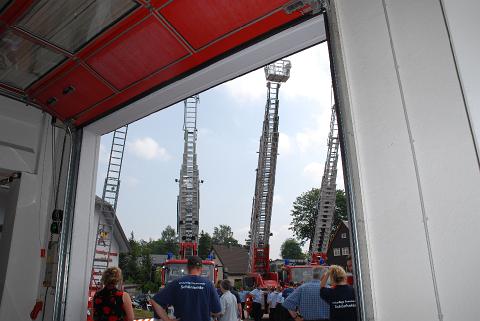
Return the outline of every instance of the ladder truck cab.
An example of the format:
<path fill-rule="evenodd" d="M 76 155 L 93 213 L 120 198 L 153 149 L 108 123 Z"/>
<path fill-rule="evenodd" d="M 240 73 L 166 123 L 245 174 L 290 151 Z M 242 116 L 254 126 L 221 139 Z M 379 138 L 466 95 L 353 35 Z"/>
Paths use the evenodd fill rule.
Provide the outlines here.
<path fill-rule="evenodd" d="M 258 286 L 262 288 L 273 287 L 278 286 L 278 274 L 270 270 L 269 246 L 270 228 L 274 190 L 279 134 L 278 130 L 279 120 L 278 112 L 279 104 L 279 91 L 281 83 L 286 82 L 290 76 L 291 63 L 287 60 L 280 60 L 276 62 L 268 65 L 264 69 L 267 82 L 267 97 L 262 132 L 260 140 L 258 165 L 256 171 L 256 176 L 255 191 L 253 200 L 249 241 L 250 248 L 249 253 L 249 273 L 245 280 L 245 285 L 249 287 Z"/>
<path fill-rule="evenodd" d="M 303 264 L 291 265 L 288 263 L 281 267 L 280 271 L 278 271 L 279 277 L 279 281 L 287 286 L 291 286 L 295 284 L 302 284 L 309 281 L 313 279 L 313 270 L 319 267 L 323 267 L 325 268 L 322 273 L 327 270 L 329 266 L 310 263 L 304 262 Z"/>
<path fill-rule="evenodd" d="M 189 256 L 198 255 L 197 246 L 199 230 L 199 185 L 203 182 L 199 180 L 199 174 L 197 162 L 196 144 L 197 136 L 197 108 L 199 101 L 199 96 L 195 95 L 184 100 L 184 123 L 183 127 L 184 135 L 184 149 L 182 165 L 180 172 L 180 177 L 175 181 L 179 183 L 179 194 L 177 198 L 177 230 L 179 241 L 179 259 L 173 259 L 173 255 L 169 255 L 169 259 L 165 262 L 162 268 L 162 280 L 165 285 L 177 278 L 188 274 L 187 267 L 187 259 Z M 217 275 L 215 264 L 212 260 L 206 260 L 202 262 L 203 264 L 202 275 L 215 283 Z"/>

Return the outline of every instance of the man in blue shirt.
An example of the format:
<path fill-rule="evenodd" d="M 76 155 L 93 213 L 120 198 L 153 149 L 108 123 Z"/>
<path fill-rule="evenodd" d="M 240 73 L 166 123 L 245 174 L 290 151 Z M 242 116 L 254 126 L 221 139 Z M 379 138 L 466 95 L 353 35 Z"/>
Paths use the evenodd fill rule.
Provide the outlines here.
<path fill-rule="evenodd" d="M 188 274 L 171 282 L 160 292 L 156 294 L 151 302 L 155 312 L 164 321 L 171 321 L 165 310 L 166 307 L 170 305 L 174 307 L 175 318 L 184 321 L 210 321 L 212 316 L 217 316 L 221 312 L 221 308 L 218 295 L 211 281 L 200 276 L 202 271 L 202 259 L 196 255 L 188 258 L 187 264 Z"/>
<path fill-rule="evenodd" d="M 259 285 L 257 285 L 257 286 L 254 290 L 250 292 L 250 295 L 252 295 L 253 302 L 252 309 L 252 317 L 253 317 L 255 321 L 261 321 L 263 314 L 262 306 L 264 302 L 264 293 L 261 289 Z"/>
<path fill-rule="evenodd" d="M 241 315 L 241 319 L 244 320 L 245 318 L 245 307 L 246 297 L 249 292 L 244 289 L 245 288 L 240 288 L 239 295 L 241 303 L 242 311 Z"/>
<path fill-rule="evenodd" d="M 295 291 L 286 298 L 282 305 L 287 309 L 292 317 L 297 321 L 329 320 L 329 306 L 320 296 L 320 280 L 323 271 L 321 267 L 313 269 L 313 279 L 297 288 Z M 296 311 L 298 307 L 298 312 Z"/>

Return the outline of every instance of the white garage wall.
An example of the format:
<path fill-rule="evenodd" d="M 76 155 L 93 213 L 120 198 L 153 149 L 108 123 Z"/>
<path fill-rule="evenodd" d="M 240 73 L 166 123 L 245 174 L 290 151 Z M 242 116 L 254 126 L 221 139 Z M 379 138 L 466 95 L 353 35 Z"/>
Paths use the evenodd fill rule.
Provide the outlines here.
<path fill-rule="evenodd" d="M 480 2 L 475 0 L 442 0 L 444 5 L 446 22 L 449 27 L 452 43 L 452 48 L 455 54 L 457 64 L 459 71 L 459 77 L 463 86 L 463 90 L 473 129 L 476 137 L 477 151 L 480 142 L 480 65 L 478 62 L 480 55 L 480 37 L 478 36 L 479 24 L 478 14 L 480 11 Z"/>
<path fill-rule="evenodd" d="M 0 311 L 0 320 L 28 320 L 30 312 L 40 294 L 44 291 L 41 286 L 45 264 L 45 258 L 40 258 L 40 249 L 46 247 L 48 213 L 51 206 L 52 185 L 51 146 L 51 128 L 49 124 L 51 117 L 38 110 L 7 98 L 0 96 L 0 168 L 22 173 L 21 180 L 15 182 L 19 187 L 18 197 L 6 200 L 8 202 L 14 201 L 13 207 L 6 211 L 0 249 L 1 255 L 0 292 L 1 296 Z"/>
<path fill-rule="evenodd" d="M 367 313 L 368 319 L 383 320 L 475 320 L 477 313 L 479 280 L 474 278 L 459 282 L 457 271 L 467 271 L 480 263 L 479 257 L 471 254 L 477 251 L 479 242 L 474 237 L 480 225 L 480 217 L 477 213 L 480 205 L 480 174 L 473 141 L 444 21 L 440 4 L 437 0 L 409 1 L 338 1 L 332 2 L 338 33 L 334 48 L 343 61 L 340 85 L 345 102 L 340 106 L 349 150 L 355 153 L 349 155 L 356 197 L 357 225 L 364 227 L 364 245 L 360 253 L 368 259 L 363 267 L 368 269 L 371 279 L 368 283 L 372 297 Z"/>

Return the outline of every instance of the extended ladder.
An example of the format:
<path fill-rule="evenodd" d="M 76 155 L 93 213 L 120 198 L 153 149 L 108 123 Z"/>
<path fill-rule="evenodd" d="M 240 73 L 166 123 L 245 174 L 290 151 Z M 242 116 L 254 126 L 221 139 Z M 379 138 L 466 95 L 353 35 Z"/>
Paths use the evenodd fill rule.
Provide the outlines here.
<path fill-rule="evenodd" d="M 105 180 L 100 207 L 100 214 L 97 228 L 95 246 L 90 284 L 90 295 L 101 287 L 101 277 L 104 270 L 109 267 L 112 257 L 119 254 L 111 252 L 116 216 L 116 211 L 120 186 L 120 177 L 128 127 L 128 125 L 114 131 L 113 135 L 107 172 L 107 176 Z"/>
<path fill-rule="evenodd" d="M 184 133 L 184 149 L 182 166 L 180 171 L 178 204 L 177 225 L 177 230 L 180 242 L 180 257 L 185 258 L 189 256 L 197 254 L 197 242 L 199 230 L 199 174 L 197 162 L 196 144 L 197 136 L 197 106 L 199 102 L 199 96 L 195 95 L 184 100 L 184 123 L 183 127 Z"/>
<path fill-rule="evenodd" d="M 265 74 L 267 82 L 267 98 L 264 117 L 262 133 L 260 140 L 258 166 L 256 172 L 255 194 L 253 200 L 250 231 L 250 240 L 249 271 L 263 274 L 269 271 L 269 247 L 270 227 L 275 179 L 276 166 L 278 150 L 278 142 L 279 134 L 278 130 L 279 120 L 278 114 L 279 102 L 278 97 L 281 82 L 286 82 L 289 78 L 291 65 L 290 61 L 284 60 L 280 60 L 265 67 Z"/>
<path fill-rule="evenodd" d="M 328 140 L 327 158 L 325 164 L 324 173 L 322 179 L 319 198 L 317 205 L 317 215 L 314 236 L 310 244 L 310 252 L 312 255 L 312 261 L 318 263 L 321 256 L 324 260 L 325 259 L 330 239 L 335 212 L 336 190 L 337 166 L 338 160 L 339 144 L 338 126 L 336 120 L 335 107 L 333 105 L 330 124 L 330 130 Z"/>

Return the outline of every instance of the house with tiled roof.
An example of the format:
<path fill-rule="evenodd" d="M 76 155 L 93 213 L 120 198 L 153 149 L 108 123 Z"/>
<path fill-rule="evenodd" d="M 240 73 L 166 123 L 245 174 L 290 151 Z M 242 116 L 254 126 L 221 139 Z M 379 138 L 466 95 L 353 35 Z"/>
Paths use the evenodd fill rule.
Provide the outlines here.
<path fill-rule="evenodd" d="M 247 274 L 248 268 L 248 248 L 241 246 L 233 246 L 213 245 L 211 254 L 216 265 L 218 269 L 218 280 L 228 279 L 234 284 L 238 285 L 242 283 L 243 277 Z"/>
<path fill-rule="evenodd" d="M 346 268 L 347 258 L 351 255 L 350 236 L 350 226 L 348 221 L 344 221 L 342 220 L 337 227 L 333 233 L 327 252 L 328 262 L 326 262 L 330 265 L 339 265 Z"/>

